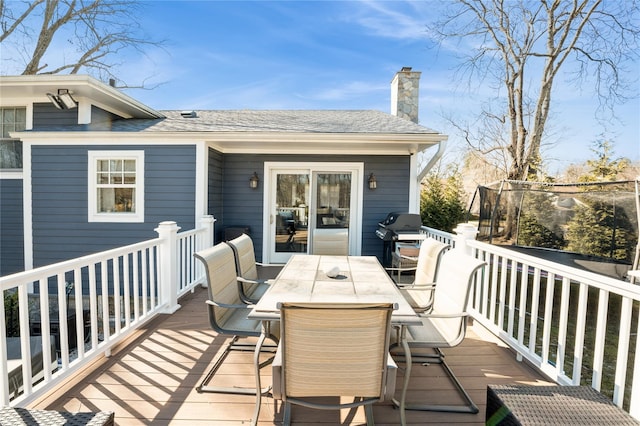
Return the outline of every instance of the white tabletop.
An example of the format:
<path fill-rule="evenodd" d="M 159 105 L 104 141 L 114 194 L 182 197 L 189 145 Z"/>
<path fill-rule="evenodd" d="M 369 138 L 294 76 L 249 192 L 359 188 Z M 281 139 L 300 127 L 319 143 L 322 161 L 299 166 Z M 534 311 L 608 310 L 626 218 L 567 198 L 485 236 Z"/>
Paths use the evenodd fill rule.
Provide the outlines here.
<path fill-rule="evenodd" d="M 279 302 L 360 303 L 371 302 L 378 303 L 395 303 L 399 307 L 392 313 L 392 324 L 420 324 L 419 318 L 380 264 L 375 256 L 337 256 L 293 255 L 251 312 L 248 318 L 263 320 L 279 319 L 279 311 L 277 306 Z M 326 272 L 338 266 L 340 273 L 334 278 L 327 277 Z"/>

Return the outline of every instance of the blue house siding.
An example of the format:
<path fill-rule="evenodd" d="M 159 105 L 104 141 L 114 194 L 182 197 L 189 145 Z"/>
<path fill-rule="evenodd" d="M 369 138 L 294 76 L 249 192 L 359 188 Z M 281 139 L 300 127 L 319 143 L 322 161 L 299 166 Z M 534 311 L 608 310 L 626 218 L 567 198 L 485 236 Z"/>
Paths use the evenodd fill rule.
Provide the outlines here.
<path fill-rule="evenodd" d="M 8 275 L 14 273 L 19 272 L 24 270 L 24 238 L 23 231 L 24 227 L 23 216 L 23 183 L 22 179 L 0 179 L 0 276 Z"/>
<path fill-rule="evenodd" d="M 77 125 L 78 121 L 78 108 L 62 110 L 58 109 L 50 103 L 33 103 L 33 129 L 36 130 L 41 127 L 56 126 L 67 126 Z"/>
<path fill-rule="evenodd" d="M 227 154 L 224 157 L 224 192 L 223 221 L 217 223 L 218 227 L 241 225 L 249 226 L 256 247 L 262 247 L 263 239 L 263 227 L 262 223 L 264 180 L 264 162 L 364 162 L 363 216 L 362 221 L 362 255 L 382 256 L 382 242 L 374 235 L 378 222 L 382 220 L 392 211 L 406 211 L 409 202 L 410 156 L 380 156 L 278 155 Z M 248 179 L 256 171 L 261 181 L 256 190 L 249 188 Z M 369 190 L 366 179 L 373 172 L 377 178 L 378 186 L 377 190 Z M 257 249 L 256 257 L 261 258 L 261 250 Z"/>
<path fill-rule="evenodd" d="M 194 146 L 69 146 L 65 145 L 49 146 L 39 146 L 32 147 L 32 206 L 33 228 L 33 260 L 36 267 L 153 238 L 158 235 L 154 230 L 160 221 L 173 220 L 185 231 L 195 228 L 195 160 L 196 151 Z M 88 222 L 87 182 L 88 153 L 94 151 L 119 150 L 145 150 L 145 214 L 144 223 L 104 223 Z"/>

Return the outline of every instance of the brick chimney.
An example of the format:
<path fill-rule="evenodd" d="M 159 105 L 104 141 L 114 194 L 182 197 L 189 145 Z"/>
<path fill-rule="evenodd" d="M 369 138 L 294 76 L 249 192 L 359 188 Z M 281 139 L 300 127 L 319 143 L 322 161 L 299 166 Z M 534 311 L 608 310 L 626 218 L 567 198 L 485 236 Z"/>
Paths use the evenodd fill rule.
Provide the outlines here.
<path fill-rule="evenodd" d="M 391 83 L 391 114 L 418 123 L 419 89 L 419 81 L 421 72 L 417 71 L 412 71 L 412 67 L 403 67 L 394 77 Z"/>

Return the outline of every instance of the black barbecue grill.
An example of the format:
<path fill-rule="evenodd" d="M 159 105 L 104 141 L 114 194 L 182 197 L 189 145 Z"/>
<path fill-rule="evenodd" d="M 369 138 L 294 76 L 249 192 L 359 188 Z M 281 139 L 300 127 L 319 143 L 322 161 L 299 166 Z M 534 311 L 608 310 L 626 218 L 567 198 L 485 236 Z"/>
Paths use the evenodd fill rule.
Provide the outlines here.
<path fill-rule="evenodd" d="M 382 258 L 384 266 L 390 266 L 392 254 L 395 249 L 395 244 L 398 240 L 407 242 L 424 240 L 425 236 L 420 230 L 422 223 L 420 215 L 416 214 L 396 212 L 392 212 L 387 215 L 386 219 L 378 223 L 378 227 L 375 234 L 383 241 L 383 254 Z"/>

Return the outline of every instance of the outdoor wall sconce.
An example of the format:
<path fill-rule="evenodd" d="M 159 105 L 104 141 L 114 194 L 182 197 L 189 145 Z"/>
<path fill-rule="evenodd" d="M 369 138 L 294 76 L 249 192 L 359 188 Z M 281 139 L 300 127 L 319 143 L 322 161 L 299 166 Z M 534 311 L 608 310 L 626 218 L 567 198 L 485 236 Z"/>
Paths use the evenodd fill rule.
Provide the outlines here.
<path fill-rule="evenodd" d="M 259 178 L 256 172 L 254 172 L 254 174 L 250 177 L 249 182 L 249 184 L 250 188 L 255 189 L 258 187 L 259 179 Z"/>
<path fill-rule="evenodd" d="M 368 179 L 368 183 L 370 191 L 371 190 L 373 190 L 377 188 L 377 182 L 376 178 L 373 173 L 371 173 Z"/>
<path fill-rule="evenodd" d="M 49 99 L 52 103 L 57 109 L 72 109 L 78 107 L 76 102 L 71 95 L 68 89 L 58 89 L 58 94 L 56 95 L 49 93 L 46 94 Z"/>

